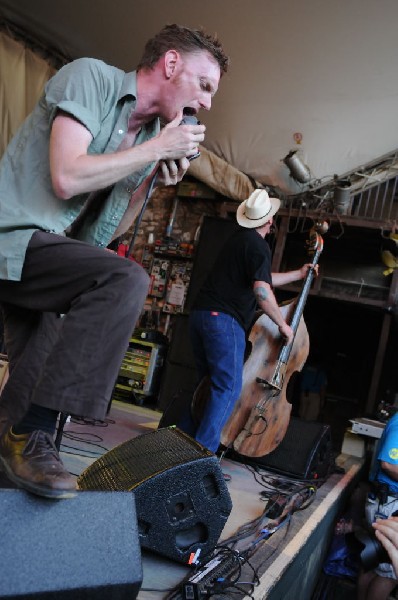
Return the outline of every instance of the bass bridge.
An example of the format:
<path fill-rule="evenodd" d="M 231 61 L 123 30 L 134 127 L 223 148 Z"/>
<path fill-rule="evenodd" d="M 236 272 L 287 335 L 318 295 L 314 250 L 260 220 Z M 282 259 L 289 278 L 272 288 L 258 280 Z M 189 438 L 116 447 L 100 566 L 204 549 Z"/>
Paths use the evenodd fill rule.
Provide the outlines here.
<path fill-rule="evenodd" d="M 271 380 L 266 380 L 256 376 L 256 382 L 265 388 L 276 390 L 280 392 L 282 388 L 286 373 L 287 368 L 287 364 L 283 361 L 279 360 L 272 376 Z"/>

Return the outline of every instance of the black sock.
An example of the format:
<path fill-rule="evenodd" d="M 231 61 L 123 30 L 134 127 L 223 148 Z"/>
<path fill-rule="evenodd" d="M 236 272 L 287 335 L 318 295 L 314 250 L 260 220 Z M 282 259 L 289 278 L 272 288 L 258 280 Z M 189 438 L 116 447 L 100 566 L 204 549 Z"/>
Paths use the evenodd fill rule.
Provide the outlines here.
<path fill-rule="evenodd" d="M 55 410 L 34 404 L 32 404 L 23 419 L 17 424 L 12 426 L 12 432 L 17 435 L 29 433 L 38 430 L 45 431 L 52 435 L 55 433 L 57 420 L 59 412 Z"/>

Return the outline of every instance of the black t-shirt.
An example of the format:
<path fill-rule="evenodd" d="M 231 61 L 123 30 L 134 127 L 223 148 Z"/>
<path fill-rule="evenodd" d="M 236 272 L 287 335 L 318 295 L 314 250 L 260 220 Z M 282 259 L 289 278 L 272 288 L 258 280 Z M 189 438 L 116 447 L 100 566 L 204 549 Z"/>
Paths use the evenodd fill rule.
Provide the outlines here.
<path fill-rule="evenodd" d="M 202 310 L 219 311 L 234 316 L 246 331 L 253 321 L 257 304 L 253 290 L 254 281 L 264 281 L 272 286 L 271 269 L 271 254 L 268 242 L 253 229 L 240 228 L 237 232 L 232 235 L 223 247 L 210 273 L 198 294 L 193 305 L 193 309 Z"/>

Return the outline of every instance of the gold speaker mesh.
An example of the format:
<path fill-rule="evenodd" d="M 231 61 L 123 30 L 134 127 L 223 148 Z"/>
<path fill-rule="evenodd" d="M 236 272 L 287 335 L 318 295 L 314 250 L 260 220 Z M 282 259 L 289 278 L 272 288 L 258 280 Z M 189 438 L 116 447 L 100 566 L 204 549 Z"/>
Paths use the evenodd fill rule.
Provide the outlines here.
<path fill-rule="evenodd" d="M 128 491 L 132 490 L 147 479 L 174 467 L 182 464 L 202 458 L 215 457 L 212 453 L 183 432 L 173 426 L 159 429 L 132 439 L 116 447 L 98 459 L 82 473 L 78 479 L 78 487 L 83 490 L 97 490 Z"/>

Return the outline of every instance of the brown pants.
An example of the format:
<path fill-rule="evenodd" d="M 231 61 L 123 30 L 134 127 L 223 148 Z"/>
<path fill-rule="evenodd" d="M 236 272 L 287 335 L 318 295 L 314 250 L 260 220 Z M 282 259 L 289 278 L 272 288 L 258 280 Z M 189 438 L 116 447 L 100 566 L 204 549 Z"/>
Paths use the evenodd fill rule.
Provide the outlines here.
<path fill-rule="evenodd" d="M 100 248 L 75 240 L 45 232 L 35 232 L 27 249 L 21 282 L 0 280 L 0 301 L 3 312 L 6 349 L 9 361 L 9 377 L 0 399 L 0 409 L 8 414 L 11 422 L 17 423 L 33 403 L 67 413 L 101 419 L 105 416 L 121 362 L 148 293 L 149 277 L 137 263 Z"/>

